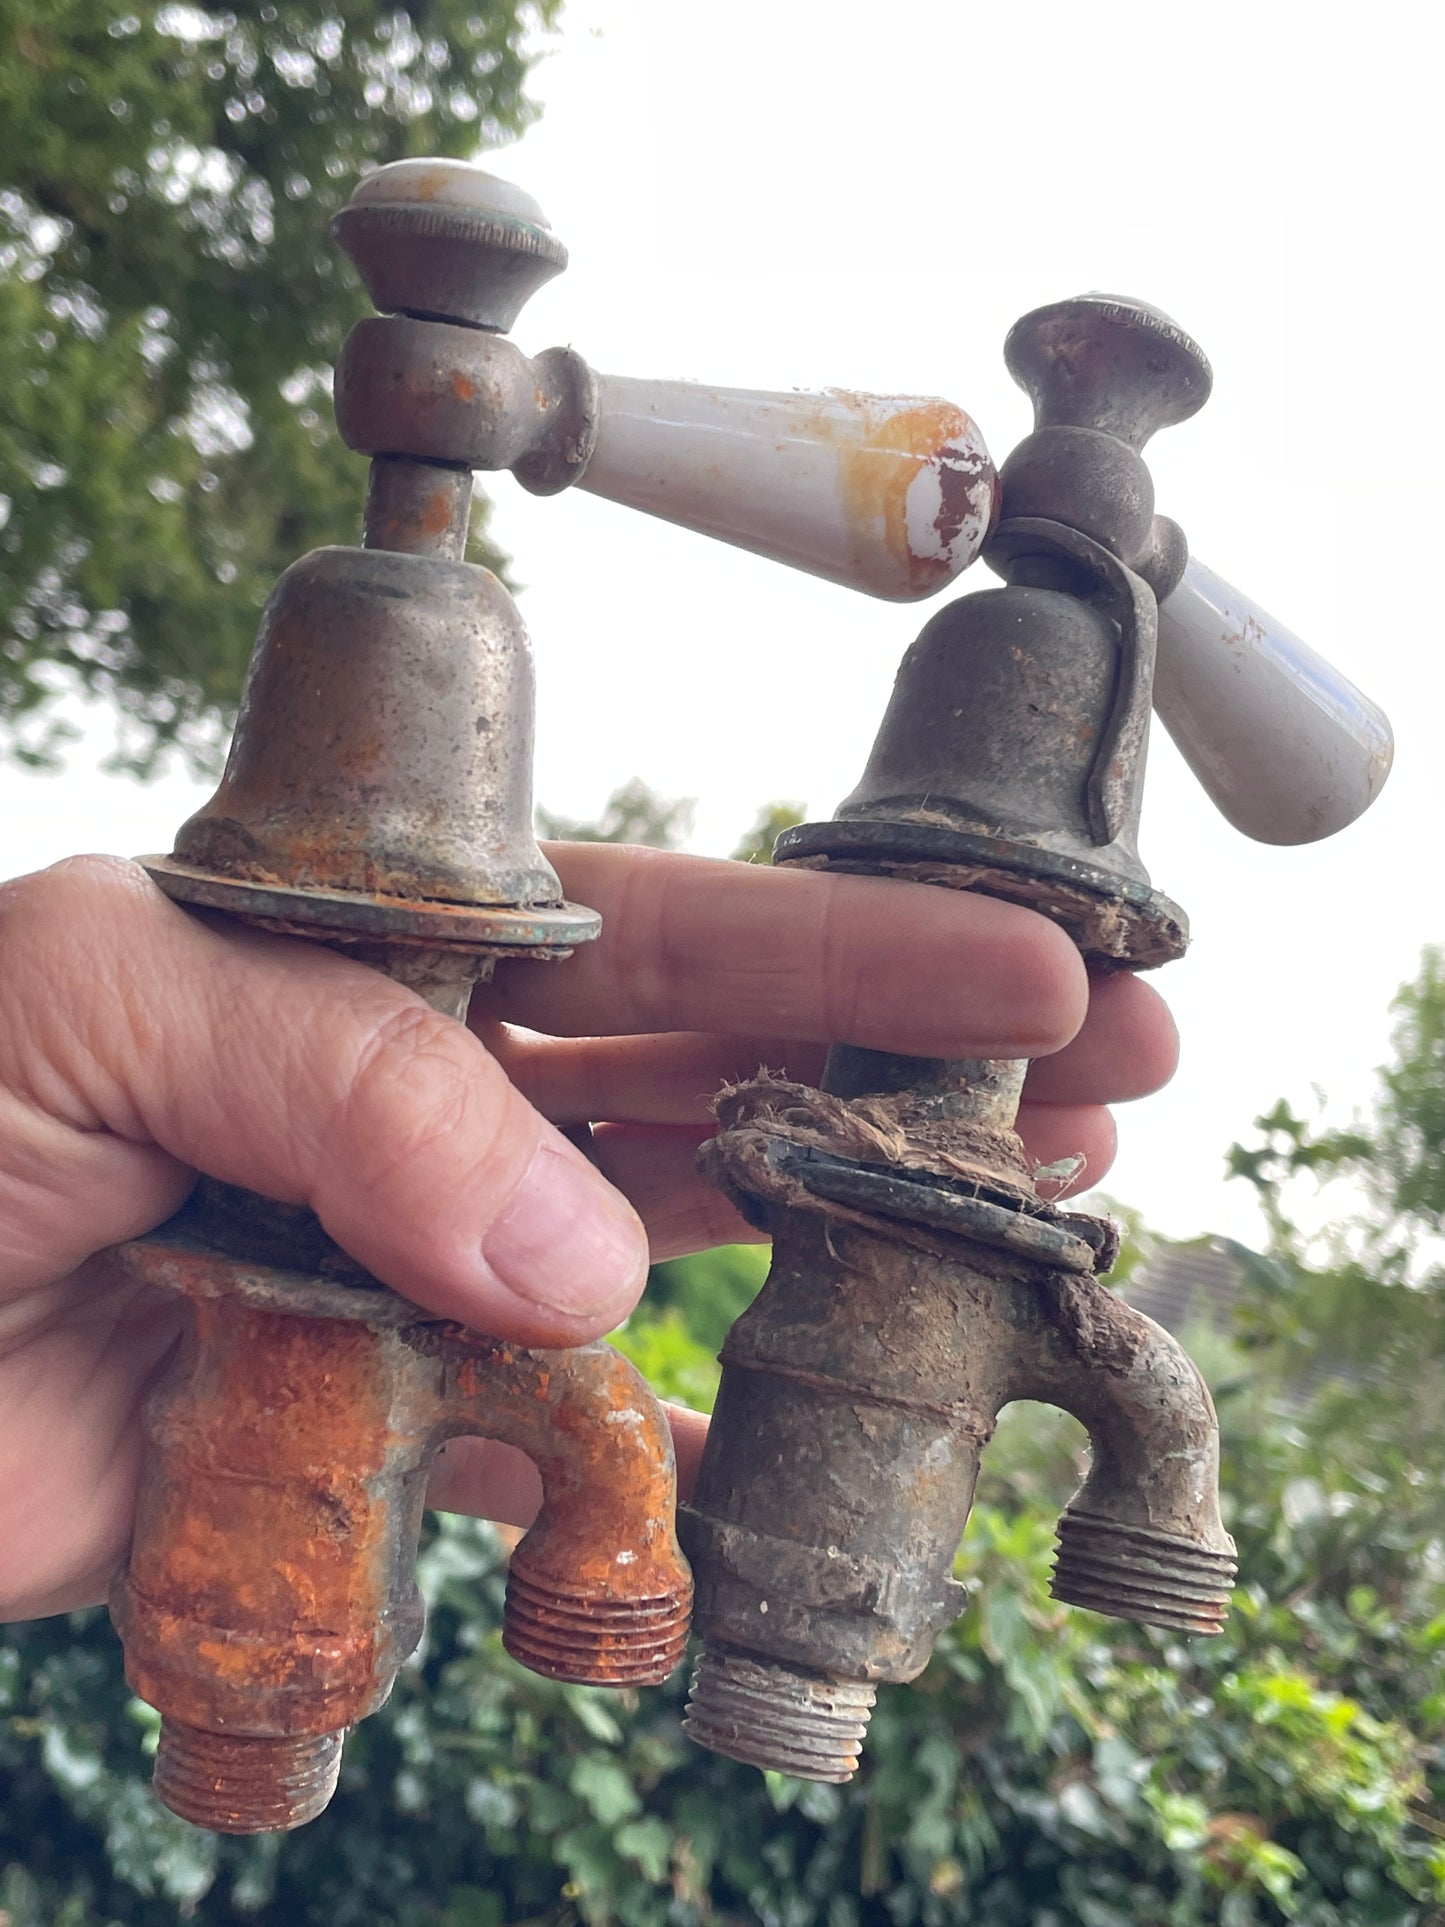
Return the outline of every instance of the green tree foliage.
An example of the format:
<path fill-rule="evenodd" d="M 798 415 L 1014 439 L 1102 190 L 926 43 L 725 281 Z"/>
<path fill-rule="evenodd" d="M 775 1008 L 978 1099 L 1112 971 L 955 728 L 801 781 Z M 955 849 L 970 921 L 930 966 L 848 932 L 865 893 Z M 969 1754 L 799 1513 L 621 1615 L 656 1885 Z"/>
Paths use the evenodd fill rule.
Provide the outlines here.
<path fill-rule="evenodd" d="M 1402 991 L 1397 1001 L 1396 1061 L 1383 1074 L 1384 1096 L 1379 1123 L 1380 1193 L 1392 1208 L 1385 1231 L 1406 1246 L 1418 1243 L 1421 1232 L 1437 1237 L 1445 1228 L 1445 953 L 1434 947 L 1426 953 L 1417 980 Z"/>
<path fill-rule="evenodd" d="M 131 760 L 145 766 L 169 742 L 205 760 L 237 695 L 260 608 L 278 573 L 309 547 L 357 538 L 365 470 L 329 427 L 329 372 L 347 328 L 368 306 L 326 230 L 362 168 L 418 153 L 469 154 L 526 124 L 527 36 L 554 18 L 559 0 L 337 0 L 335 5 L 222 6 L 215 0 L 0 0 L 0 336 L 7 344 L 0 412 L 0 741 L 33 758 L 54 743 L 53 692 L 76 685 L 112 696 L 127 719 Z"/>
<path fill-rule="evenodd" d="M 611 794 L 597 820 L 575 820 L 539 807 L 536 813 L 539 835 L 559 840 L 648 845 L 666 849 L 678 849 L 692 832 L 695 799 L 663 797 L 639 778 L 634 778 Z M 778 834 L 803 820 L 802 806 L 787 802 L 774 802 L 764 807 L 731 854 L 734 860 L 767 863 Z"/>
<path fill-rule="evenodd" d="M 1445 1227 L 1445 949 L 1427 949 L 1416 979 L 1401 990 L 1395 1001 L 1394 1061 L 1383 1070 L 1376 1112 L 1368 1127 L 1333 1128 L 1311 1125 L 1282 1102 L 1256 1123 L 1263 1139 L 1253 1147 L 1233 1146 L 1229 1157 L 1233 1171 L 1255 1185 L 1272 1228 L 1278 1254 L 1292 1261 L 1302 1249 L 1286 1207 L 1292 1182 L 1307 1175 L 1319 1180 L 1346 1177 L 1358 1180 L 1370 1209 L 1350 1220 L 1351 1243 L 1383 1283 L 1424 1283 L 1437 1292 L 1445 1278 L 1445 1253 L 1437 1243 Z"/>
<path fill-rule="evenodd" d="M 665 849 L 677 849 L 692 830 L 694 800 L 662 797 L 639 778 L 634 778 L 612 793 L 597 820 L 575 820 L 538 807 L 536 815 L 540 835 L 555 840 L 650 846 Z"/>
<path fill-rule="evenodd" d="M 775 801 L 760 811 L 753 825 L 732 852 L 734 860 L 769 864 L 776 839 L 783 831 L 805 821 L 802 805 L 793 802 Z"/>
<path fill-rule="evenodd" d="M 1232 1168 L 1256 1187 L 1273 1233 L 1248 1331 L 1269 1369 L 1320 1382 L 1309 1423 L 1324 1433 L 1348 1423 L 1357 1464 L 1353 1482 L 1363 1506 L 1379 1475 L 1398 1480 L 1411 1532 L 1445 1532 L 1445 1426 L 1440 1417 L 1440 1381 L 1445 1362 L 1445 988 L 1445 953 L 1429 950 L 1415 979 L 1395 1001 L 1394 1061 L 1383 1071 L 1375 1115 L 1363 1125 L 1340 1128 L 1308 1122 L 1283 1102 L 1257 1121 L 1258 1142 L 1230 1150 Z M 1300 1191 L 1324 1184 L 1353 1197 L 1353 1207 L 1308 1238 L 1296 1229 L 1295 1219 L 1311 1207 Z"/>
<path fill-rule="evenodd" d="M 881 1693 L 863 1771 L 842 1789 L 758 1774 L 692 1748 L 677 1729 L 684 1680 L 638 1695 L 556 1687 L 525 1673 L 499 1647 L 504 1550 L 484 1525 L 437 1519 L 420 1563 L 430 1628 L 387 1708 L 351 1736 L 338 1799 L 322 1820 L 285 1839 L 219 1840 L 165 1817 L 144 1789 L 156 1718 L 126 1694 L 115 1642 L 100 1614 L 11 1628 L 0 1653 L 0 1911 L 7 1927 L 167 1927 L 180 1917 L 219 1927 L 1069 1927 L 1438 1927 L 1445 1916 L 1445 1574 L 1436 1471 L 1445 1461 L 1439 1405 L 1379 1377 L 1401 1354 L 1366 1334 L 1305 1399 L 1300 1340 L 1316 1290 L 1401 1293 L 1399 1315 L 1437 1300 L 1441 1275 L 1427 1248 L 1442 1190 L 1404 1191 L 1440 1153 L 1419 1136 L 1440 1088 L 1441 985 L 1434 959 L 1402 1002 L 1401 1051 L 1372 1124 L 1334 1142 L 1349 1199 L 1363 1177 L 1401 1208 L 1391 1220 L 1372 1204 L 1326 1243 L 1346 1254 L 1332 1273 L 1291 1227 L 1283 1192 L 1290 1174 L 1335 1168 L 1313 1153 L 1326 1136 L 1270 1118 L 1250 1172 L 1277 1190 L 1275 1246 L 1248 1269 L 1244 1346 L 1215 1338 L 1199 1353 L 1220 1402 L 1226 1503 L 1244 1580 L 1222 1638 L 1188 1643 L 1054 1605 L 1046 1595 L 1054 1522 L 1080 1467 L 1078 1428 L 1037 1406 L 1005 1413 L 958 1566 L 972 1599 L 919 1683 Z M 664 1267 L 622 1340 L 669 1395 L 710 1403 L 718 1338 L 761 1282 L 764 1254 L 742 1248 Z M 1409 1266 L 1374 1276 L 1361 1255 L 1373 1239 L 1387 1255 L 1414 1243 Z M 1421 1348 L 1438 1336 L 1429 1322 L 1412 1328 Z"/>

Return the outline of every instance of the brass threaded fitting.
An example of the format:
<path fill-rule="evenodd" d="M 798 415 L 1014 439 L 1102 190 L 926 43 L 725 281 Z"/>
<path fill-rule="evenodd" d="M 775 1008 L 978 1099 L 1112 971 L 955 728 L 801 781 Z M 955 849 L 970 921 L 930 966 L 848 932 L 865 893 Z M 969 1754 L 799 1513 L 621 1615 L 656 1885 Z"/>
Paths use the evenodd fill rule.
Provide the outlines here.
<path fill-rule="evenodd" d="M 697 1664 L 682 1729 L 694 1742 L 733 1759 L 759 1767 L 835 1784 L 847 1782 L 854 1774 L 876 1696 L 874 1684 L 813 1674 L 781 1662 L 750 1657 L 730 1649 L 704 1647 Z"/>
<path fill-rule="evenodd" d="M 1056 1562 L 1050 1586 L 1052 1596 L 1062 1603 L 1172 1631 L 1208 1635 L 1219 1633 L 1227 1612 L 1238 1564 L 1230 1553 L 1205 1549 L 1180 1537 L 1071 1510 L 1059 1522 Z"/>
<path fill-rule="evenodd" d="M 521 1572 L 515 1563 L 508 1574 L 503 1625 L 503 1646 L 512 1657 L 534 1671 L 554 1679 L 605 1686 L 658 1685 L 676 1669 L 685 1651 L 691 1611 L 691 1590 L 678 1590 L 638 1600 L 598 1600 Z"/>
<path fill-rule="evenodd" d="M 331 1800 L 339 1777 L 344 1733 L 271 1737 L 211 1732 L 170 1719 L 162 1719 L 154 1772 L 154 1792 L 173 1813 L 197 1826 L 228 1834 L 253 1834 L 294 1829 L 318 1817 Z"/>

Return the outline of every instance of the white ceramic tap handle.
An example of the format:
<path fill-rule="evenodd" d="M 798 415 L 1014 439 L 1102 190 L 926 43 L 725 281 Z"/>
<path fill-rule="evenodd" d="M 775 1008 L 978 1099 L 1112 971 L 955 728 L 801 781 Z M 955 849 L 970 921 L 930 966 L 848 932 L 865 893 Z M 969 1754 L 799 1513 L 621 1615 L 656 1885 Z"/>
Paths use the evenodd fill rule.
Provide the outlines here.
<path fill-rule="evenodd" d="M 1178 586 L 1160 606 L 1154 703 L 1157 713 L 1197 777 L 1230 823 L 1257 841 L 1285 845 L 1318 841 L 1347 826 L 1368 807 L 1387 779 L 1393 752 L 1392 730 L 1383 713 L 1345 678 L 1282 625 L 1194 557 Z"/>
<path fill-rule="evenodd" d="M 978 554 L 995 519 L 998 481 L 981 436 L 967 414 L 948 402 L 914 397 L 881 397 L 836 390 L 813 394 L 749 392 L 682 383 L 597 375 L 597 442 L 578 484 L 584 489 L 869 594 L 899 601 L 920 599 L 946 587 Z"/>

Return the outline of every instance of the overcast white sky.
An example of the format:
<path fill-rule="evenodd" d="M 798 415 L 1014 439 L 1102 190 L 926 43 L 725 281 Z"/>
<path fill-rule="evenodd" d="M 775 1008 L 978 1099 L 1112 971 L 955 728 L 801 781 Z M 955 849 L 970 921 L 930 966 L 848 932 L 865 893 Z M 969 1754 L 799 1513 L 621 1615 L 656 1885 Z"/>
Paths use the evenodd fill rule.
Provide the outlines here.
<path fill-rule="evenodd" d="M 1397 768 L 1377 808 L 1340 838 L 1303 851 L 1252 846 L 1225 825 L 1156 731 L 1141 845 L 1154 878 L 1192 917 L 1192 953 L 1158 978 L 1184 1030 L 1184 1065 L 1171 1091 L 1126 1111 L 1111 1189 L 1170 1234 L 1259 1231 L 1248 1197 L 1221 1181 L 1223 1148 L 1280 1094 L 1308 1105 L 1317 1084 L 1340 1115 L 1366 1101 L 1389 1042 L 1388 1000 L 1427 942 L 1445 935 L 1438 880 L 1443 673 L 1433 569 L 1442 514 L 1440 386 L 1433 364 L 1439 223 L 1438 10 L 1398 3 L 1355 12 L 1224 0 L 1208 9 L 1061 0 L 986 9 L 940 0 L 867 7 L 840 0 L 573 0 L 535 80 L 543 121 L 490 165 L 535 193 L 572 253 L 571 270 L 533 300 L 516 332 L 526 350 L 569 341 L 602 370 L 771 388 L 838 386 L 947 396 L 971 411 L 1000 460 L 1029 425 L 999 353 L 1011 320 L 1037 303 L 1091 288 L 1138 295 L 1169 311 L 1202 343 L 1215 365 L 1215 396 L 1201 416 L 1150 444 L 1160 509 L 1183 522 L 1197 553 L 1293 627 L 1386 707 L 1398 732 Z M 698 800 L 696 848 L 724 854 L 764 801 L 785 796 L 827 815 L 859 776 L 900 655 L 932 609 L 874 603 L 579 494 L 536 500 L 500 478 L 494 532 L 512 557 L 539 669 L 538 795 L 554 810 L 589 815 L 628 776 Z M 96 774 L 101 728 L 60 780 L 0 771 L 0 872 L 18 873 L 74 848 L 161 849 L 200 793 L 177 774 L 146 790 Z"/>

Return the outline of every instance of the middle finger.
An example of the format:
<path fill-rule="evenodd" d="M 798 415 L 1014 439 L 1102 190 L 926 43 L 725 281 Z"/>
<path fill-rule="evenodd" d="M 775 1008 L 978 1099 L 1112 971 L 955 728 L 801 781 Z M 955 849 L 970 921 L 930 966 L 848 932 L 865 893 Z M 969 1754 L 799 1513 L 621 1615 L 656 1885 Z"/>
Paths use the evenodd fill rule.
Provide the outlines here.
<path fill-rule="evenodd" d="M 815 1086 L 822 1075 L 827 1045 L 805 1040 L 683 1032 L 617 1037 L 546 1038 L 478 1017 L 472 1026 L 522 1093 L 545 1115 L 561 1126 L 600 1121 L 661 1124 L 704 1122 L 710 1117 L 713 1097 L 724 1084 L 747 1080 L 763 1069 Z M 1074 1105 L 1108 1104 L 1140 1097 L 1160 1087 L 1173 1071 L 1177 1038 L 1168 1010 L 1150 986 L 1128 976 L 1095 981 L 1088 1016 L 1077 1038 L 1061 1051 L 1032 1063 L 1025 1092 L 1030 1101 Z"/>
<path fill-rule="evenodd" d="M 491 984 L 474 999 L 473 1011 L 561 1037 L 724 1030 L 831 1041 L 924 1056 L 1034 1056 L 1060 1049 L 1076 1032 L 1085 1014 L 1088 987 L 1078 954 L 1063 932 L 1029 910 L 988 897 L 875 877 L 832 876 L 598 844 L 550 847 L 569 894 L 603 911 L 603 934 L 560 970 L 528 961 L 502 961 Z"/>

